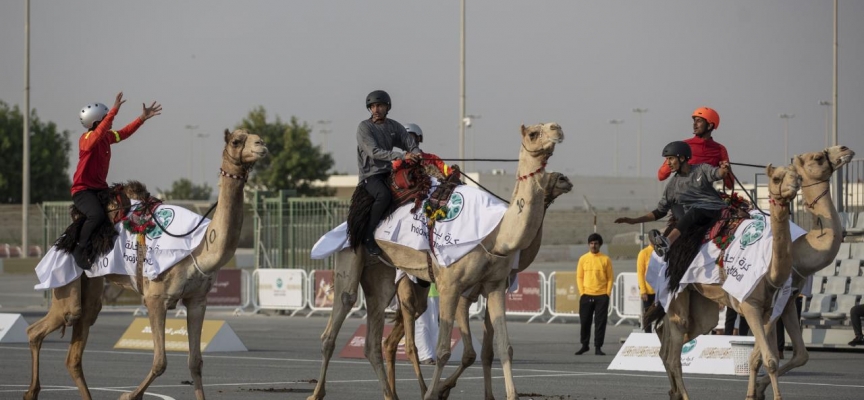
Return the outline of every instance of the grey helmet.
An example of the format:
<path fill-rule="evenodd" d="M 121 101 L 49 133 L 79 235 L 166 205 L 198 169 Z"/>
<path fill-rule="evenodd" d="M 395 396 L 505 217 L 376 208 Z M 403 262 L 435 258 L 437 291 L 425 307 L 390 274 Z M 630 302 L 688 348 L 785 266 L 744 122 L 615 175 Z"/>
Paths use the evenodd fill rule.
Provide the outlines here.
<path fill-rule="evenodd" d="M 683 157 L 688 161 L 692 156 L 691 148 L 686 142 L 680 141 L 676 141 L 668 144 L 663 148 L 662 155 L 664 157 L 672 156 Z"/>
<path fill-rule="evenodd" d="M 404 127 L 408 133 L 414 133 L 418 136 L 422 138 L 423 137 L 423 133 L 421 129 L 417 124 L 411 123 L 405 123 Z"/>
<path fill-rule="evenodd" d="M 109 113 L 109 108 L 101 103 L 90 103 L 81 109 L 79 115 L 80 121 L 87 130 L 93 129 L 93 124 L 103 119 Z"/>

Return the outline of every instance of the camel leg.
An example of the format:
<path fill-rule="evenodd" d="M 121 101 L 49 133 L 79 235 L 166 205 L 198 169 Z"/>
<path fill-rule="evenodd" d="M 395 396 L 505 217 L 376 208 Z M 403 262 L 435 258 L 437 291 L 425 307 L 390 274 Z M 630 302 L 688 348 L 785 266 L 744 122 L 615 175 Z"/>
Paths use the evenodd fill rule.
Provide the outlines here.
<path fill-rule="evenodd" d="M 393 280 L 395 276 L 391 276 L 389 280 L 390 284 L 384 284 L 379 274 L 365 274 L 360 278 L 366 299 L 367 313 L 367 334 L 364 351 L 366 357 L 378 377 L 385 400 L 398 399 L 388 385 L 382 355 L 382 342 L 385 310 L 395 294 L 395 284 Z"/>
<path fill-rule="evenodd" d="M 75 324 L 81 316 L 81 283 L 78 279 L 66 285 L 52 290 L 52 301 L 47 314 L 42 318 L 27 328 L 28 339 L 31 352 L 31 382 L 27 392 L 22 396 L 26 400 L 37 399 L 41 389 L 39 371 L 41 346 L 46 336 L 62 327 Z"/>
<path fill-rule="evenodd" d="M 685 342 L 684 338 L 685 334 L 681 329 L 680 325 L 672 322 L 672 317 L 668 313 L 663 317 L 662 324 L 658 325 L 655 330 L 661 342 L 661 346 L 659 354 L 670 381 L 670 387 L 669 396 L 670 400 L 689 400 L 683 380 L 683 374 L 681 362 L 681 352 L 682 347 Z M 670 311 L 675 309 L 672 304 L 669 305 Z M 680 301 L 680 296 L 671 302 Z"/>
<path fill-rule="evenodd" d="M 800 323 L 795 304 L 794 296 L 790 296 L 781 316 L 784 325 L 789 335 L 793 350 L 793 355 L 789 360 L 778 368 L 777 373 L 778 378 L 793 369 L 805 365 L 809 359 L 809 355 L 801 332 Z M 767 387 L 771 381 L 769 376 L 765 376 L 757 381 L 756 392 L 755 394 L 757 399 L 764 399 Z"/>
<path fill-rule="evenodd" d="M 768 334 L 773 334 L 773 330 L 770 326 L 766 327 L 762 322 L 762 311 L 745 302 L 740 305 L 741 315 L 745 317 L 750 327 L 755 340 L 756 345 L 761 351 L 761 358 L 771 382 L 774 393 L 774 398 L 777 400 L 781 399 L 777 377 L 778 362 L 776 344 L 776 338 L 773 348 L 769 343 Z M 756 380 L 759 364 L 758 359 L 760 355 L 751 353 L 750 359 L 751 363 L 750 368 L 750 376 L 748 380 L 747 398 L 754 398 Z"/>
<path fill-rule="evenodd" d="M 488 291 L 487 311 L 494 327 L 495 334 L 495 341 L 504 374 L 506 391 L 508 400 L 516 400 L 518 397 L 513 379 L 512 370 L 512 366 L 513 350 L 510 344 L 506 323 L 505 312 L 506 308 L 505 299 L 506 280 L 503 280 L 487 285 Z"/>
<path fill-rule="evenodd" d="M 100 277 L 94 278 L 88 278 L 82 274 L 81 280 L 82 306 L 81 318 L 73 325 L 71 342 L 67 353 L 66 366 L 69 373 L 78 388 L 82 399 L 90 399 L 91 395 L 84 376 L 82 364 L 84 351 L 88 340 L 90 327 L 94 324 L 102 307 L 101 298 L 104 288 L 104 278 Z"/>
<path fill-rule="evenodd" d="M 494 356 L 493 348 L 494 330 L 488 311 L 484 315 L 484 324 L 483 341 L 481 351 L 481 361 L 483 370 L 485 399 L 488 400 L 494 400 L 494 396 L 492 386 L 492 364 Z"/>
<path fill-rule="evenodd" d="M 356 256 L 351 256 L 349 251 L 343 251 L 338 254 L 334 274 L 334 292 L 336 300 L 333 304 L 327 326 L 321 336 L 322 346 L 322 364 L 317 385 L 307 400 L 322 400 L 326 394 L 326 373 L 335 348 L 337 336 L 345 319 L 358 298 L 358 289 L 361 275 L 364 271 L 365 255 L 361 249 Z M 351 257 L 351 263 L 339 263 L 340 259 L 346 256 Z"/>
<path fill-rule="evenodd" d="M 469 322 L 469 310 L 471 302 L 467 297 L 460 296 L 458 305 L 456 311 L 456 321 L 460 328 L 460 333 L 463 345 L 463 353 L 460 364 L 455 372 L 448 377 L 442 385 L 442 398 L 448 398 L 450 390 L 455 387 L 457 381 L 463 372 L 475 362 L 476 358 L 476 352 L 473 346 L 473 342 Z M 485 314 L 488 318 L 488 313 Z"/>
<path fill-rule="evenodd" d="M 403 318 L 404 310 L 400 308 L 396 310 L 397 314 L 394 319 L 394 326 L 390 333 L 385 340 L 383 345 L 384 349 L 384 356 L 387 373 L 388 386 L 390 387 L 391 392 L 396 393 L 395 384 L 396 384 L 395 369 L 395 360 L 399 342 L 405 333 Z M 408 351 L 407 348 L 408 344 L 406 338 L 406 355 Z"/>
<path fill-rule="evenodd" d="M 438 341 L 436 347 L 436 365 L 430 385 L 424 397 L 425 400 L 435 400 L 439 398 L 441 391 L 441 384 L 440 380 L 443 374 L 443 370 L 451 356 L 450 339 L 457 307 L 461 296 L 462 289 L 443 281 L 439 275 L 438 285 L 439 295 L 439 332 Z"/>
<path fill-rule="evenodd" d="M 202 297 L 185 299 L 183 301 L 187 309 L 187 325 L 189 348 L 188 365 L 193 381 L 196 399 L 201 400 L 205 399 L 202 376 L 203 364 L 203 360 L 201 352 L 201 338 L 206 309 L 206 296 Z"/>
<path fill-rule="evenodd" d="M 167 366 L 167 360 L 165 354 L 165 323 L 167 310 L 165 301 L 162 297 L 156 296 L 149 296 L 145 294 L 145 305 L 147 309 L 154 343 L 154 357 L 151 369 L 143 382 L 132 392 L 123 393 L 120 397 L 120 400 L 141 400 L 146 389 L 157 377 L 163 374 Z M 144 293 L 148 293 L 147 284 L 145 283 Z M 154 285 L 153 281 L 148 285 Z"/>

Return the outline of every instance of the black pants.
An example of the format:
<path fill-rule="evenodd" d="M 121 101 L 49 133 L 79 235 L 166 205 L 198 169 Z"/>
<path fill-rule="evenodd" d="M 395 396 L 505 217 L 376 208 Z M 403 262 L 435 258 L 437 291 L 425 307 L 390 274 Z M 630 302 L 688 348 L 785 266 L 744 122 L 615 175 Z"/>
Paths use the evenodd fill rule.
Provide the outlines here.
<path fill-rule="evenodd" d="M 98 190 L 83 190 L 73 194 L 73 203 L 86 217 L 85 221 L 81 229 L 78 242 L 81 247 L 86 246 L 94 230 L 106 221 L 107 216 L 97 196 Z"/>
<path fill-rule="evenodd" d="M 692 226 L 703 226 L 708 224 L 719 217 L 721 213 L 721 210 L 710 210 L 695 208 L 690 208 L 676 224 L 676 228 L 682 233 L 687 231 Z"/>
<path fill-rule="evenodd" d="M 371 176 L 365 180 L 364 188 L 374 199 L 370 212 L 369 221 L 369 225 L 366 234 L 365 240 L 370 240 L 374 239 L 374 233 L 384 214 L 389 207 L 392 199 L 392 194 L 386 182 L 387 174 L 380 174 Z"/>
<path fill-rule="evenodd" d="M 779 318 L 776 326 L 778 349 L 779 351 L 783 351 L 785 344 L 785 327 L 783 323 L 782 318 Z M 796 295 L 795 302 L 796 309 L 798 318 L 800 325 L 800 321 L 802 309 L 802 297 Z"/>
<path fill-rule="evenodd" d="M 862 324 L 861 320 L 864 315 L 864 303 L 859 305 L 855 306 L 850 309 L 850 315 L 851 323 L 855 336 L 858 337 L 862 336 Z"/>
<path fill-rule="evenodd" d="M 582 295 L 580 299 L 580 308 L 579 312 L 581 327 L 581 343 L 583 348 L 589 347 L 592 320 L 595 326 L 595 338 L 594 343 L 596 348 L 601 348 L 604 342 L 610 299 L 608 295 L 590 296 L 592 295 Z"/>
<path fill-rule="evenodd" d="M 726 314 L 724 329 L 724 335 L 732 335 L 736 319 L 739 315 L 735 310 L 730 307 L 727 307 Z M 745 318 L 742 315 L 739 322 L 739 336 L 747 336 L 749 333 L 749 326 Z"/>
<path fill-rule="evenodd" d="M 642 309 L 643 313 L 654 303 L 656 296 L 656 294 L 647 294 L 647 300 L 643 300 L 642 303 Z M 646 333 L 651 333 L 652 329 L 650 324 L 648 324 L 643 327 L 643 331 Z"/>

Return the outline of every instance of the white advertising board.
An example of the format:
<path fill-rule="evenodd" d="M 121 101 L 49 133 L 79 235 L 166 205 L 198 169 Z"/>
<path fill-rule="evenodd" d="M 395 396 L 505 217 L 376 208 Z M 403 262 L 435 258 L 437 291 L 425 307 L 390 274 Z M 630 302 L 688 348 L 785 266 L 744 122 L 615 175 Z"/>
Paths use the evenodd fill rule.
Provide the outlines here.
<path fill-rule="evenodd" d="M 303 270 L 295 269 L 257 269 L 259 307 L 264 308 L 280 309 L 283 308 L 298 308 L 304 306 L 303 287 L 306 283 L 303 277 Z"/>
<path fill-rule="evenodd" d="M 681 358 L 683 373 L 689 374 L 736 375 L 735 361 L 733 357 L 732 342 L 754 342 L 754 338 L 747 336 L 703 335 L 683 345 Z M 659 356 L 660 344 L 657 334 L 639 333 L 631 333 L 607 369 L 612 370 L 620 370 L 666 372 Z"/>

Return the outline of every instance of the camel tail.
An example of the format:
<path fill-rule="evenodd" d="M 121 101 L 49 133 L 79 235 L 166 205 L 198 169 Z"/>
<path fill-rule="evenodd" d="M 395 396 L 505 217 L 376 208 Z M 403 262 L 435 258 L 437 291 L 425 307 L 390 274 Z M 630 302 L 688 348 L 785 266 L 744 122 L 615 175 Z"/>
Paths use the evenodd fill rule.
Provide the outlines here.
<path fill-rule="evenodd" d="M 355 251 L 361 244 L 365 238 L 369 223 L 369 216 L 374 199 L 365 189 L 362 185 L 357 185 L 351 199 L 347 220 L 349 241 L 352 250 Z"/>
<path fill-rule="evenodd" d="M 643 317 L 643 326 L 649 326 L 654 323 L 660 321 L 666 314 L 666 313 L 662 306 L 658 303 L 654 303 L 644 312 Z"/>

